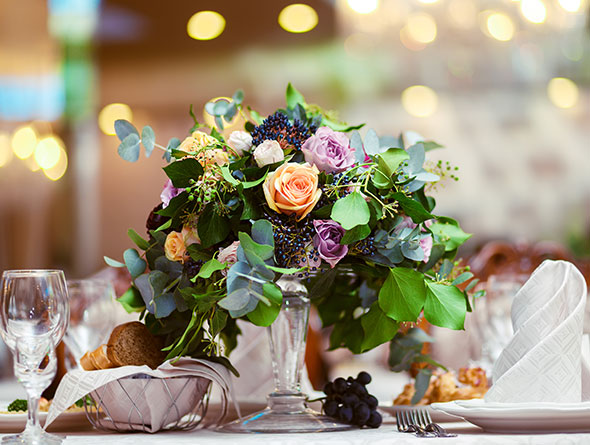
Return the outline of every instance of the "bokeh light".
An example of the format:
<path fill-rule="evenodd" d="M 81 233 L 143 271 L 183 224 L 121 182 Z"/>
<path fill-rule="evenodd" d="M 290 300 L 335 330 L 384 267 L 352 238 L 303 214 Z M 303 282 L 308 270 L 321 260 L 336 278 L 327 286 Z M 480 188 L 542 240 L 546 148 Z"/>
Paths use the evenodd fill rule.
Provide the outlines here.
<path fill-rule="evenodd" d="M 561 77 L 557 77 L 550 80 L 547 87 L 547 93 L 550 100 L 557 107 L 566 109 L 574 107 L 578 103 L 579 97 L 579 90 L 577 85 L 570 79 Z"/>
<path fill-rule="evenodd" d="M 0 168 L 6 165 L 12 160 L 13 154 L 10 145 L 10 139 L 7 133 L 2 132 L 0 135 Z"/>
<path fill-rule="evenodd" d="M 196 40 L 213 40 L 224 32 L 226 22 L 223 16 L 217 12 L 213 11 L 200 11 L 191 16 L 187 23 L 187 32 L 190 37 Z"/>
<path fill-rule="evenodd" d="M 105 106 L 99 113 L 98 120 L 99 127 L 104 134 L 111 135 L 115 135 L 114 122 L 119 119 L 123 119 L 128 121 L 132 121 L 132 111 L 128 105 L 121 103 L 113 103 Z"/>
<path fill-rule="evenodd" d="M 538 24 L 545 22 L 547 14 L 546 8 L 544 4 L 541 0 L 521 0 L 521 11 L 524 17 L 529 21 L 533 23 Z"/>
<path fill-rule="evenodd" d="M 65 173 L 67 169 L 68 165 L 68 159 L 67 154 L 64 148 L 60 146 L 60 153 L 59 160 L 56 165 L 51 168 L 42 170 L 46 176 L 46 177 L 53 181 L 59 180 Z"/>
<path fill-rule="evenodd" d="M 574 13 L 578 11 L 580 11 L 579 10 L 581 6 L 581 0 L 559 0 L 560 5 L 565 11 Z"/>
<path fill-rule="evenodd" d="M 12 138 L 11 142 L 14 153 L 18 158 L 22 159 L 26 159 L 30 157 L 33 153 L 35 149 L 37 142 L 37 136 L 35 130 L 30 126 L 21 126 L 14 132 Z"/>
<path fill-rule="evenodd" d="M 437 34 L 437 26 L 433 17 L 427 13 L 417 12 L 419 13 L 414 13 L 409 16 L 405 28 L 408 36 L 415 41 L 421 43 L 425 44 L 433 42 L 436 38 Z"/>
<path fill-rule="evenodd" d="M 43 138 L 38 142 L 34 152 L 34 157 L 37 164 L 44 169 L 49 169 L 55 166 L 59 161 L 61 149 L 60 149 L 63 145 L 62 141 L 55 136 L 49 136 Z"/>
<path fill-rule="evenodd" d="M 420 3 L 427 4 L 432 4 L 438 2 L 438 0 L 419 0 Z"/>
<path fill-rule="evenodd" d="M 473 28 L 476 24 L 477 10 L 474 4 L 471 0 L 452 0 L 449 4 L 448 9 L 448 13 L 453 24 L 458 28 L 466 30 Z"/>
<path fill-rule="evenodd" d="M 311 6 L 304 4 L 292 4 L 285 7 L 280 13 L 278 19 L 279 25 L 286 31 L 294 33 L 302 33 L 309 32 L 317 26 L 318 22 L 318 16 L 316 11 Z"/>
<path fill-rule="evenodd" d="M 432 115 L 436 110 L 438 106 L 438 97 L 435 91 L 428 87 L 423 85 L 415 85 L 403 90 L 401 97 L 402 105 L 404 108 L 410 115 L 418 117 L 427 117 Z"/>
<path fill-rule="evenodd" d="M 354 11 L 360 14 L 368 14 L 374 12 L 379 6 L 379 0 L 347 0 L 348 6 Z"/>
<path fill-rule="evenodd" d="M 498 12 L 494 12 L 487 17 L 486 23 L 488 32 L 490 36 L 497 40 L 502 41 L 508 41 L 512 39 L 514 35 L 515 28 L 513 23 L 510 17 L 503 13 Z"/>

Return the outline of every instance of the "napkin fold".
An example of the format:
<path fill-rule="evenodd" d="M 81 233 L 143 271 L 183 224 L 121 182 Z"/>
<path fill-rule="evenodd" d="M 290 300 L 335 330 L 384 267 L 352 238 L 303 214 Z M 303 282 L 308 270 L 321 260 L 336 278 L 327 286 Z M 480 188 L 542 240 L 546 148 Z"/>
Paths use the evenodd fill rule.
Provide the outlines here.
<path fill-rule="evenodd" d="M 587 291 L 584 277 L 574 265 L 568 262 L 545 260 L 535 271 L 514 297 L 511 313 L 514 335 L 495 363 L 492 371 L 493 385 L 485 396 L 485 402 L 519 403 L 536 402 L 573 403 L 590 400 L 590 371 L 586 363 L 582 359 L 582 341 Z"/>
<path fill-rule="evenodd" d="M 218 418 L 209 424 L 220 423 L 227 413 L 230 397 L 233 402 L 237 413 L 240 413 L 235 397 L 229 370 L 221 364 L 205 360 L 189 358 L 181 358 L 174 361 L 167 361 L 154 370 L 146 366 L 127 366 L 95 371 L 73 370 L 65 375 L 57 389 L 44 426 L 45 429 L 62 413 L 79 399 L 100 389 L 102 399 L 113 399 L 112 407 L 116 409 L 123 399 L 118 397 L 136 393 L 142 395 L 148 406 L 143 407 L 148 416 L 149 430 L 153 432 L 163 427 L 168 415 L 168 405 L 161 402 L 166 399 L 167 391 L 174 391 L 175 385 L 179 390 L 177 396 L 178 404 L 187 405 L 186 414 L 195 408 L 198 402 L 195 397 L 199 398 L 207 391 L 202 382 L 195 381 L 186 386 L 187 381 L 182 377 L 200 377 L 219 385 L 221 392 L 221 408 Z M 112 384 L 117 380 L 137 375 L 157 378 L 176 377 L 181 379 L 172 384 L 172 388 L 157 384 L 150 386 L 150 391 L 144 392 L 145 378 L 125 379 L 123 386 Z M 126 408 L 123 418 L 126 422 L 117 425 L 123 429 L 127 422 L 141 424 L 145 421 L 142 417 L 135 420 L 128 417 Z M 115 410 L 111 415 L 117 416 Z"/>

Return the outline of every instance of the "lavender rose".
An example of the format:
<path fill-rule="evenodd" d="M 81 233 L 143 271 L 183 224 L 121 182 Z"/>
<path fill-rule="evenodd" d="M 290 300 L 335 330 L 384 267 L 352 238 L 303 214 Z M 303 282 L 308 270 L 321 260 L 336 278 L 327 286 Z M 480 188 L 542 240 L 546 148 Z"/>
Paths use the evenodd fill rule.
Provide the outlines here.
<path fill-rule="evenodd" d="M 343 133 L 334 131 L 328 127 L 320 127 L 315 134 L 306 140 L 302 146 L 302 151 L 304 154 L 306 162 L 316 165 L 318 169 L 330 173 L 336 173 L 341 172 L 353 166 L 355 162 L 355 150 L 351 147 L 347 136 Z"/>
<path fill-rule="evenodd" d="M 163 206 L 163 208 L 167 207 L 172 199 L 182 193 L 184 189 L 174 187 L 171 180 L 169 178 L 163 189 L 160 196 Z"/>
<path fill-rule="evenodd" d="M 332 220 L 314 220 L 313 223 L 316 230 L 316 234 L 313 238 L 313 243 L 319 253 L 319 257 L 329 263 L 332 268 L 348 253 L 348 246 L 339 244 L 345 233 L 344 228 L 338 223 Z"/>

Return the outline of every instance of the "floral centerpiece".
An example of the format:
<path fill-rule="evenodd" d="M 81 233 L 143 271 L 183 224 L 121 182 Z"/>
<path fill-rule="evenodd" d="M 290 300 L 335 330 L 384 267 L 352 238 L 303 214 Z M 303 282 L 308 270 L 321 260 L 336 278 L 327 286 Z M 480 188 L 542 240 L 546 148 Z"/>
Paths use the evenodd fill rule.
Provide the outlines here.
<path fill-rule="evenodd" d="M 239 329 L 235 320 L 243 319 L 260 326 L 271 326 L 281 308 L 282 292 L 276 282 L 280 276 L 291 275 L 309 281 L 311 298 L 326 328 L 331 327 L 330 348 L 345 347 L 358 354 L 394 339 L 404 322 L 415 322 L 422 316 L 431 324 L 453 329 L 463 329 L 465 316 L 470 307 L 467 291 L 456 287 L 473 277 L 453 262 L 458 247 L 469 238 L 455 220 L 434 213 L 435 201 L 428 193 L 443 179 L 456 179 L 450 166 L 425 162 L 426 153 L 441 146 L 428 140 L 410 144 L 402 137 L 378 137 L 374 130 L 367 131 L 363 139 L 358 131 L 363 125 L 352 126 L 336 120 L 332 114 L 306 102 L 303 96 L 289 84 L 286 95 L 286 107 L 264 118 L 243 104 L 243 92 L 207 103 L 206 111 L 215 118 L 212 127 L 199 123 L 191 110 L 194 126 L 183 140 L 174 138 L 165 145 L 156 144 L 153 130 L 148 125 L 139 133 L 131 123 L 119 119 L 115 124 L 121 158 L 137 162 L 142 144 L 147 157 L 158 147 L 169 164 L 162 169 L 168 178 L 159 203 L 148 216 L 146 239 L 133 230 L 128 233 L 139 249 L 126 249 L 123 263 L 107 258 L 109 265 L 127 267 L 133 279 L 130 289 L 118 300 L 130 311 L 141 311 L 143 320 L 153 334 L 164 336 L 168 358 L 183 356 L 208 357 L 231 366 L 226 357 L 238 343 Z M 244 122 L 244 129 L 224 135 L 224 125 L 237 118 Z M 400 359 L 400 364 L 423 356 L 417 351 Z M 337 280 L 338 273 L 347 274 L 347 280 Z"/>

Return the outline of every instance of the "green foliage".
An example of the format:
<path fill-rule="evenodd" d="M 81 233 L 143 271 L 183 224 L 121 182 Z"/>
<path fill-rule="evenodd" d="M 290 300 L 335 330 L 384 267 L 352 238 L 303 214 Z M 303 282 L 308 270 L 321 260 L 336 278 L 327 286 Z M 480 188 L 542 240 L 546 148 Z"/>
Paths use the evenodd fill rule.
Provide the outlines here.
<path fill-rule="evenodd" d="M 358 192 L 354 192 L 335 202 L 331 214 L 331 218 L 335 221 L 339 222 L 345 230 L 349 230 L 358 225 L 364 225 L 368 223 L 370 219 L 370 213 L 368 205 L 362 195 Z"/>
<path fill-rule="evenodd" d="M 125 264 L 130 274 L 134 278 L 136 278 L 144 272 L 146 268 L 147 264 L 138 254 L 137 250 L 130 248 L 125 251 L 123 256 L 124 258 Z"/>
<path fill-rule="evenodd" d="M 398 321 L 416 321 L 424 305 L 426 297 L 426 289 L 424 283 L 424 276 L 419 272 L 412 269 L 398 267 L 391 270 L 379 293 L 379 304 L 382 310 L 392 319 Z"/>
<path fill-rule="evenodd" d="M 452 285 L 439 284 L 431 282 L 426 282 L 426 300 L 424 306 L 424 317 L 431 323 L 435 325 L 452 329 L 457 330 L 463 329 L 467 307 L 464 295 L 459 289 Z"/>
<path fill-rule="evenodd" d="M 199 177 L 203 175 L 203 168 L 197 160 L 193 158 L 189 158 L 177 161 L 176 161 L 163 168 L 175 187 L 180 188 L 185 188 L 192 185 L 191 181 L 196 181 Z"/>
<path fill-rule="evenodd" d="M 139 312 L 143 311 L 145 308 L 145 303 L 138 289 L 132 286 L 122 295 L 117 300 L 123 307 L 128 313 Z"/>
<path fill-rule="evenodd" d="M 362 351 L 367 351 L 391 340 L 399 329 L 399 323 L 391 319 L 388 315 L 383 312 L 378 303 L 374 303 L 369 311 L 361 318 L 361 322 L 364 333 L 363 343 L 361 347 Z"/>

